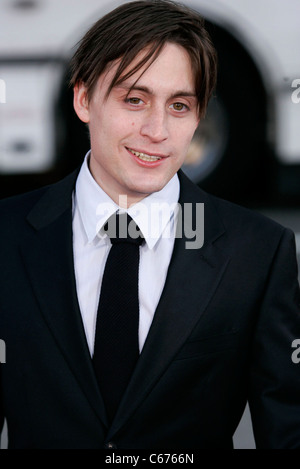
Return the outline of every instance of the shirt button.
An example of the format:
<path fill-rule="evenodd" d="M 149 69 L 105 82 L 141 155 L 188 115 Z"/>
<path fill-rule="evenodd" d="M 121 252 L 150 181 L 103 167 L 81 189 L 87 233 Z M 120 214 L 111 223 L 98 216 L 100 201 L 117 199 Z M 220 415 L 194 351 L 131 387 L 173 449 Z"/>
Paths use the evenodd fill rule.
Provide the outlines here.
<path fill-rule="evenodd" d="M 117 449 L 117 445 L 113 442 L 111 441 L 107 443 L 104 446 L 105 449 Z"/>

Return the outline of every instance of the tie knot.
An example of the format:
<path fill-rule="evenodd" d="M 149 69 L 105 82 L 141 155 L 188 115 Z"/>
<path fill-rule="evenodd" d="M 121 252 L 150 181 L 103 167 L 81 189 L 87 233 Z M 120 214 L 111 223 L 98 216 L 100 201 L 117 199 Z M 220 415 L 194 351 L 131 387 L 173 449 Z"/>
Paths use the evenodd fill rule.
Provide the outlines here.
<path fill-rule="evenodd" d="M 132 218 L 126 213 L 122 213 L 120 214 L 114 213 L 108 220 L 104 227 L 104 230 L 109 237 L 112 244 L 123 243 L 130 243 L 138 245 L 138 246 L 142 244 L 144 240 L 143 236 L 139 228 Z"/>

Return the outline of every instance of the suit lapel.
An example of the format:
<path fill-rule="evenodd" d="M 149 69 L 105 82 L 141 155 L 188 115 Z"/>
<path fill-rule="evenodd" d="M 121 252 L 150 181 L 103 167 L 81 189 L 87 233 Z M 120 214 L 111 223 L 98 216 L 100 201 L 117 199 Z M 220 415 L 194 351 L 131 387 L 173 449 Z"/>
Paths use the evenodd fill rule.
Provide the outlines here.
<path fill-rule="evenodd" d="M 109 440 L 118 431 L 151 390 L 167 368 L 173 358 L 180 349 L 201 317 L 217 288 L 228 263 L 229 259 L 214 246 L 214 242 L 224 233 L 224 228 L 220 222 L 209 197 L 190 182 L 184 175 L 180 173 L 181 191 L 180 202 L 184 212 L 185 204 L 191 203 L 195 206 L 195 202 L 204 202 L 205 218 L 205 239 L 204 246 L 200 249 L 186 249 L 186 242 L 190 241 L 184 236 L 176 239 L 173 253 L 164 289 L 159 303 L 145 344 L 130 383 L 124 395 L 108 436 Z"/>
<path fill-rule="evenodd" d="M 35 295 L 44 318 L 58 345 L 64 357 L 93 408 L 103 422 L 106 423 L 104 405 L 98 389 L 82 322 L 77 297 L 73 260 L 72 237 L 72 195 L 77 173 L 70 176 L 65 180 L 50 188 L 30 213 L 28 217 L 28 222 L 34 229 L 22 242 L 21 251 Z"/>

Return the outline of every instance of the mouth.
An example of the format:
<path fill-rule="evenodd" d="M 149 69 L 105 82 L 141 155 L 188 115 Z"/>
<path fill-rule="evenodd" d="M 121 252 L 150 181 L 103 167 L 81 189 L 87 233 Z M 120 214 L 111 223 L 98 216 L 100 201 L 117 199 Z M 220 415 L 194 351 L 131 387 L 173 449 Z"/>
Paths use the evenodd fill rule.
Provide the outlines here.
<path fill-rule="evenodd" d="M 140 152 L 137 151 L 130 148 L 127 148 L 127 150 L 140 160 L 141 160 L 148 163 L 156 162 L 167 156 L 165 156 L 151 155 L 146 153 Z"/>

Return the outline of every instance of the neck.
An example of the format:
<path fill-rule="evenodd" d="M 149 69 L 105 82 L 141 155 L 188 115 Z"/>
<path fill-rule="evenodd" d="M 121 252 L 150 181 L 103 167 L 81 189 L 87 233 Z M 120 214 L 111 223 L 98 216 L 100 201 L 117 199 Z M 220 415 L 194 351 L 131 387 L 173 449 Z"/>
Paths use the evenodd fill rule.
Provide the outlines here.
<path fill-rule="evenodd" d="M 94 168 L 93 161 L 88 161 L 89 170 L 93 178 L 96 182 L 101 188 L 120 208 L 127 209 L 144 199 L 149 194 L 137 193 L 129 193 L 131 192 L 124 193 L 116 187 L 114 183 L 110 184 L 105 184 L 101 177 L 96 170 L 96 168 Z"/>

